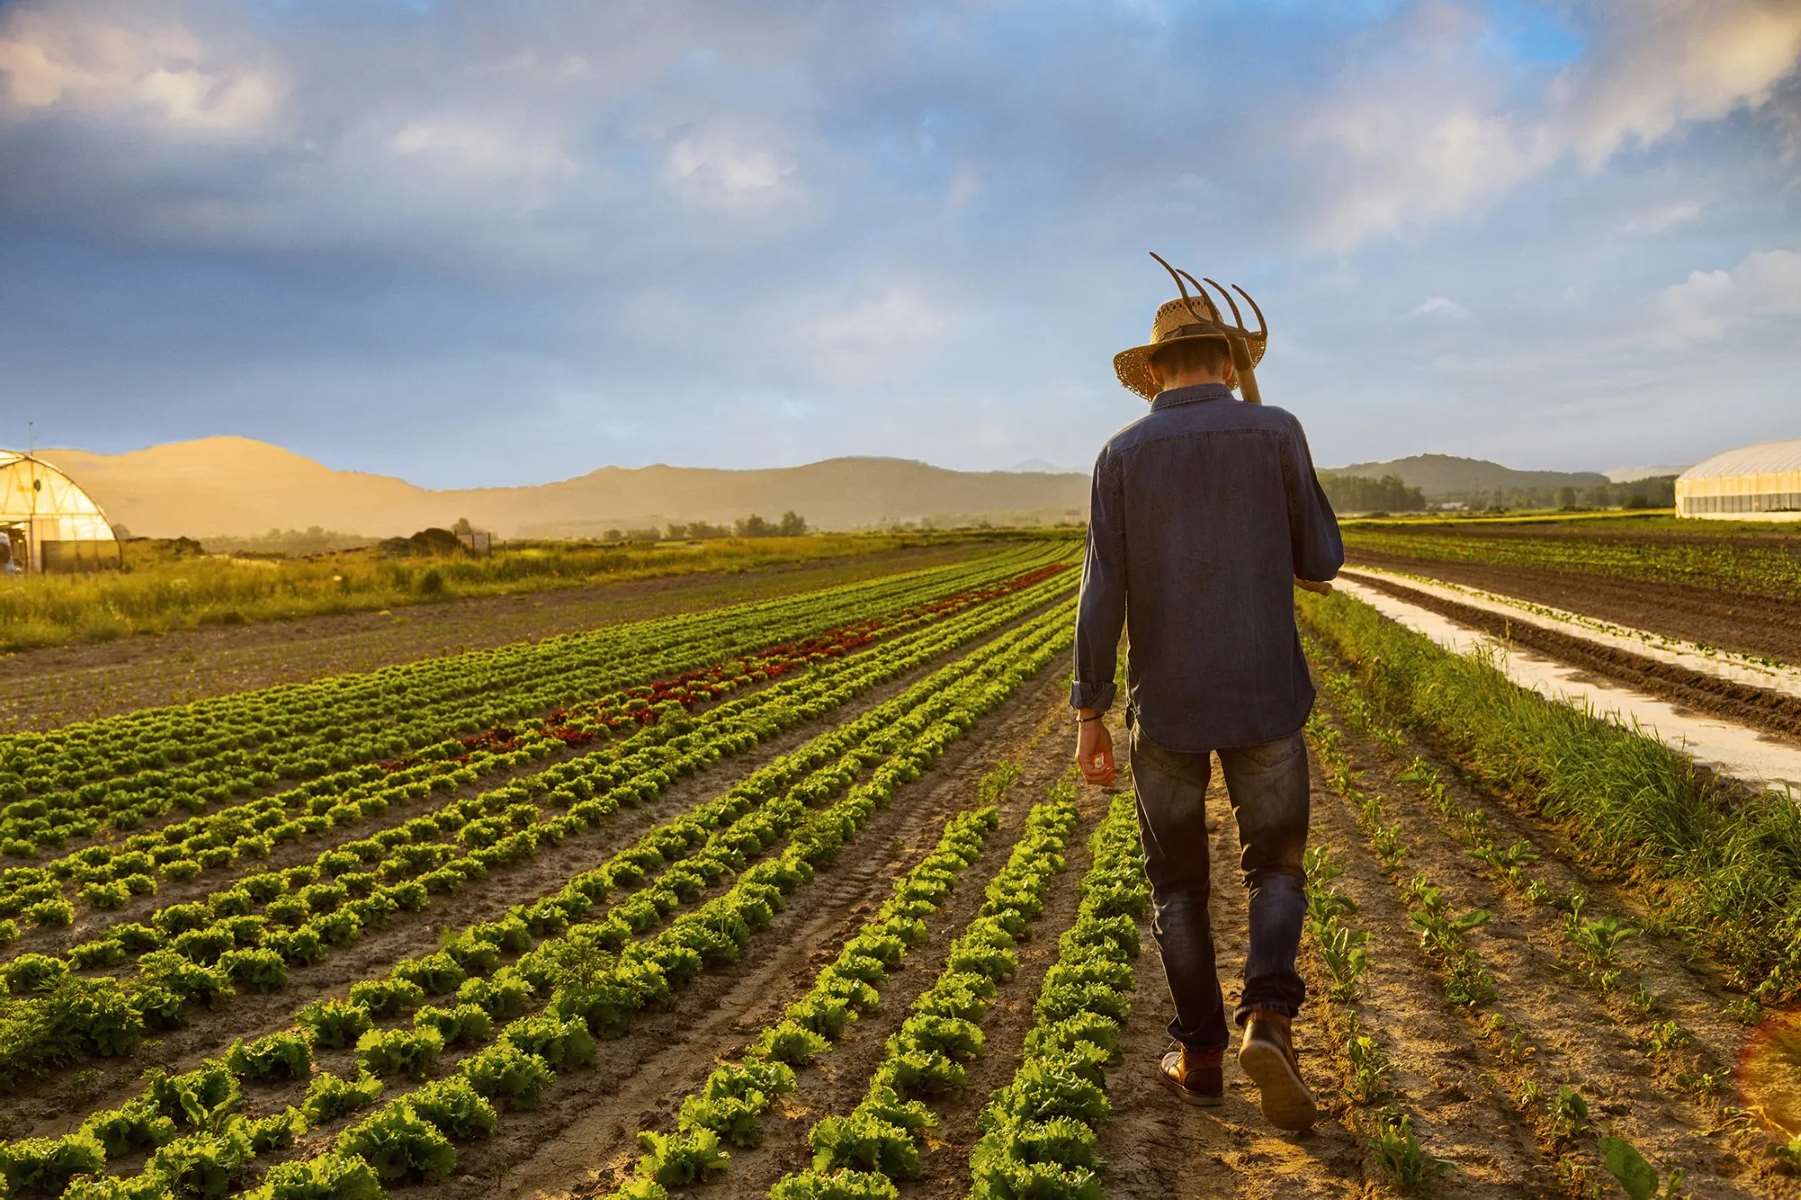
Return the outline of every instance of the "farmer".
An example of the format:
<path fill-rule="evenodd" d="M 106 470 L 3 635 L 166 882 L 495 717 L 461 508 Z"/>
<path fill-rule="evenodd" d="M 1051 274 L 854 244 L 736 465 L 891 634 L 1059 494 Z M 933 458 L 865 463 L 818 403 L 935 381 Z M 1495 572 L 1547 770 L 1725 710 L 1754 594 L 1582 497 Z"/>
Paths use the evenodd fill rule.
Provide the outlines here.
<path fill-rule="evenodd" d="M 1123 624 L 1129 628 L 1126 726 L 1158 943 L 1176 1013 L 1168 1028 L 1177 1045 L 1159 1063 L 1160 1079 L 1186 1102 L 1212 1106 L 1223 1096 L 1222 1057 L 1230 1041 L 1209 916 L 1209 849 L 1204 804 L 1213 753 L 1219 757 L 1237 826 L 1241 871 L 1249 896 L 1248 947 L 1235 1022 L 1245 1030 L 1237 1060 L 1259 1090 L 1263 1115 L 1282 1130 L 1306 1130 L 1316 1119 L 1316 1104 L 1299 1071 L 1290 1028 L 1305 994 L 1295 961 L 1305 909 L 1303 858 L 1310 812 L 1309 766 L 1301 732 L 1315 696 L 1295 625 L 1290 581 L 1330 581 L 1343 563 L 1342 541 L 1298 420 L 1280 408 L 1260 405 L 1251 368 L 1262 356 L 1267 333 L 1227 324 L 1197 283 L 1202 300 L 1174 299 L 1158 308 L 1149 342 L 1116 355 L 1115 370 L 1124 386 L 1150 401 L 1150 411 L 1110 437 L 1095 463 L 1075 647 L 1076 758 L 1087 782 L 1108 787 L 1115 779 L 1114 750 L 1103 716 L 1114 699 L 1117 649 Z M 1236 401 L 1232 390 L 1242 380 L 1249 403 Z"/>

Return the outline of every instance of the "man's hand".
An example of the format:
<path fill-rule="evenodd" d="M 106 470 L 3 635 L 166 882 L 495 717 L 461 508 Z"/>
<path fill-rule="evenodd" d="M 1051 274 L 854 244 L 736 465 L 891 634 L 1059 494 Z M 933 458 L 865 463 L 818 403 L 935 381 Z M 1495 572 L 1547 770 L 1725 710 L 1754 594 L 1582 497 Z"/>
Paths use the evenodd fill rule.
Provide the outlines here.
<path fill-rule="evenodd" d="M 1102 719 L 1091 719 L 1078 721 L 1076 759 L 1083 777 L 1088 783 L 1103 787 L 1113 786 L 1116 770 L 1111 736 Z M 1080 710 L 1080 716 L 1091 716 L 1090 710 Z"/>
<path fill-rule="evenodd" d="M 1307 591 L 1323 595 L 1333 594 L 1333 586 L 1330 582 L 1308 580 L 1296 577 L 1294 581 L 1295 586 Z"/>

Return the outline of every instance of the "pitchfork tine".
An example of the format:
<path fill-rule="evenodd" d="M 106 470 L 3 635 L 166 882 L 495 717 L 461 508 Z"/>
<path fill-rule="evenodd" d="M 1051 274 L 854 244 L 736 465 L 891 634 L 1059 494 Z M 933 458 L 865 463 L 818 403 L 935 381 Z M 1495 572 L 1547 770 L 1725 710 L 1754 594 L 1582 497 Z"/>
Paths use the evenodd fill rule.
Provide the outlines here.
<path fill-rule="evenodd" d="M 1150 255 L 1168 272 L 1177 283 L 1182 300 L 1192 316 L 1199 322 L 1207 319 L 1196 309 L 1183 280 L 1184 272 L 1180 272 L 1154 251 L 1149 251 Z M 1211 301 L 1197 282 L 1196 289 L 1209 310 L 1217 320 L 1217 313 L 1214 309 Z"/>
<path fill-rule="evenodd" d="M 1200 283 L 1190 274 L 1184 271 L 1183 275 L 1187 278 L 1188 282 L 1194 285 L 1197 293 L 1206 305 L 1211 320 L 1216 324 L 1224 328 L 1224 322 L 1220 311 Z"/>
<path fill-rule="evenodd" d="M 1267 327 L 1265 319 L 1259 307 L 1251 296 L 1236 284 L 1232 286 L 1247 302 L 1258 318 L 1259 322 L 1258 337 L 1267 339 Z"/>
<path fill-rule="evenodd" d="M 1238 332 L 1248 335 L 1249 331 L 1244 325 L 1240 311 L 1237 307 L 1235 302 L 1225 288 L 1209 277 L 1204 281 L 1220 292 L 1221 296 L 1225 299 L 1233 314 Z"/>

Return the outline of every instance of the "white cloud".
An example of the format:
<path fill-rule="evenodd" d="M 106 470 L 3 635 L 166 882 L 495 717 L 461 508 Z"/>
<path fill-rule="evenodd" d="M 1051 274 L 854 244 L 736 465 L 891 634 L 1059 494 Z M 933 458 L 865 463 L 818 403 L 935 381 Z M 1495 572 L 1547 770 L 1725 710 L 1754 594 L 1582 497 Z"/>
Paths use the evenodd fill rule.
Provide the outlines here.
<path fill-rule="evenodd" d="M 231 60 L 178 23 L 138 29 L 77 11 L 52 13 L 20 8 L 0 23 L 0 112 L 20 116 L 60 109 L 99 114 L 146 117 L 172 131 L 221 134 L 250 132 L 264 127 L 280 108 L 284 87 L 273 71 Z"/>
<path fill-rule="evenodd" d="M 748 135 L 717 128 L 688 130 L 669 145 L 665 165 L 665 181 L 685 198 L 713 207 L 725 209 L 758 208 L 780 204 L 795 198 L 795 164 L 786 155 Z"/>
<path fill-rule="evenodd" d="M 1690 125 L 1767 104 L 1801 63 L 1801 4 L 1750 0 L 1602 0 L 1590 21 L 1589 49 L 1578 62 L 1541 84 L 1501 66 L 1486 49 L 1487 21 L 1452 0 L 1406 5 L 1362 52 L 1350 54 L 1339 76 L 1281 133 L 1302 150 L 1299 166 L 1317 196 L 1309 229 L 1316 244 L 1339 252 L 1371 239 L 1471 212 L 1525 184 L 1568 156 L 1594 171 L 1627 145 L 1651 145 Z M 1672 209 L 1662 229 L 1690 218 Z"/>
<path fill-rule="evenodd" d="M 1757 107 L 1769 99 L 1778 83 L 1793 72 L 1801 55 L 1801 5 L 1767 0 L 1605 0 L 1596 15 L 1595 28 L 1601 35 L 1589 55 L 1559 80 L 1553 96 L 1560 108 L 1553 124 L 1589 169 L 1597 168 L 1625 144 L 1655 142 L 1689 123 L 1716 120 L 1741 107 Z"/>
<path fill-rule="evenodd" d="M 389 139 L 388 146 L 396 155 L 428 159 L 458 171 L 485 176 L 502 176 L 571 171 L 576 164 L 555 142 L 544 135 L 467 117 L 445 116 L 418 119 L 405 124 Z"/>
<path fill-rule="evenodd" d="M 1666 204 L 1636 213 L 1622 224 L 1620 233 L 1630 236 L 1655 236 L 1694 221 L 1705 211 L 1706 205 L 1699 201 L 1689 200 Z"/>
<path fill-rule="evenodd" d="M 1435 295 L 1415 306 L 1406 315 L 1411 318 L 1465 319 L 1470 315 L 1467 308 L 1453 299 L 1440 295 Z"/>
<path fill-rule="evenodd" d="M 1666 287 L 1656 298 L 1653 313 L 1659 327 L 1650 335 L 1660 340 L 1697 343 L 1719 341 L 1741 326 L 1762 320 L 1801 318 L 1801 252 L 1784 248 L 1750 253 L 1733 269 L 1695 270 L 1684 282 Z"/>

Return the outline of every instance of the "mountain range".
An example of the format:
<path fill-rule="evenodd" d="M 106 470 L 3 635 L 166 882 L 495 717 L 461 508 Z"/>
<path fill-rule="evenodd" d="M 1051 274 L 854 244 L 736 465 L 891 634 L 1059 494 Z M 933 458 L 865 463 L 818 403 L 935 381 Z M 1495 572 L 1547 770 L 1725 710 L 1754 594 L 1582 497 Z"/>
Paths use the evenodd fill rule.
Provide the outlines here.
<path fill-rule="evenodd" d="M 428 526 L 449 526 L 461 517 L 506 538 L 600 537 L 608 528 L 636 528 L 700 521 L 727 525 L 754 512 L 772 519 L 795 510 L 817 529 L 850 529 L 929 519 L 947 522 L 983 518 L 999 523 L 1082 520 L 1088 493 L 1087 476 L 1041 472 L 961 472 L 896 458 L 837 458 L 795 467 L 743 471 L 651 465 L 643 468 L 605 467 L 571 479 L 531 486 L 432 490 L 390 476 L 335 470 L 275 445 L 240 437 L 210 437 L 109 456 L 69 449 L 43 450 L 39 456 L 68 473 L 101 505 L 111 520 L 139 536 L 250 537 L 272 530 L 312 526 L 367 536 L 403 535 Z"/>
<path fill-rule="evenodd" d="M 141 536 L 254 537 L 270 530 L 315 527 L 372 537 L 400 535 L 464 518 L 505 538 L 597 537 L 610 528 L 639 528 L 697 521 L 726 524 L 755 512 L 774 519 L 790 509 L 821 529 L 853 529 L 924 520 L 1014 522 L 1080 521 L 1086 513 L 1087 473 L 1058 470 L 1036 459 L 1006 471 L 965 472 L 894 458 L 847 456 L 784 469 L 732 470 L 655 465 L 641 468 L 604 467 L 575 478 L 539 485 L 434 491 L 391 476 L 336 470 L 267 442 L 228 435 L 171 443 L 112 456 L 71 449 L 43 450 L 40 456 L 67 472 L 99 502 L 112 521 Z M 1439 454 L 1321 469 L 1321 474 L 1396 475 L 1434 499 L 1514 488 L 1596 485 L 1607 481 L 1603 473 L 1514 470 L 1491 462 Z"/>

